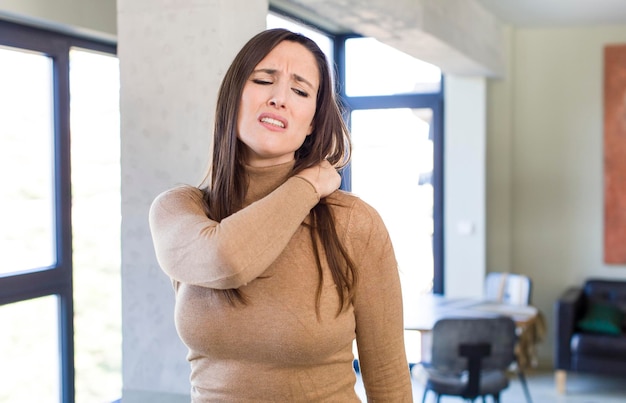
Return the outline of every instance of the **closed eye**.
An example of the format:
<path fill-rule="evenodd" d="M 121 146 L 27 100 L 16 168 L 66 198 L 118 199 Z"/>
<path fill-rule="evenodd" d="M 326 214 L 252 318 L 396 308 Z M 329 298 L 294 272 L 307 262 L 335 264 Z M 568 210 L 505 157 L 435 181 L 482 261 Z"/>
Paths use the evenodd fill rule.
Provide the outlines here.
<path fill-rule="evenodd" d="M 257 84 L 264 85 L 271 85 L 272 83 L 272 81 L 263 79 L 253 79 L 252 81 Z"/>
<path fill-rule="evenodd" d="M 292 88 L 293 91 L 298 95 L 306 98 L 309 97 L 309 94 L 306 92 L 297 88 Z"/>

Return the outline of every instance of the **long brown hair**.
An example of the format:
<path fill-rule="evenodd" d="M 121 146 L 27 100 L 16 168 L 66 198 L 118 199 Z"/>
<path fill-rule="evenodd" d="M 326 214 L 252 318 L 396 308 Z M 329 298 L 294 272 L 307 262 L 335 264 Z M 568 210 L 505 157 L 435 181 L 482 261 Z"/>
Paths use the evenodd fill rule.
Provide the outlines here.
<path fill-rule="evenodd" d="M 325 159 L 338 168 L 342 168 L 349 161 L 351 148 L 348 134 L 335 93 L 330 69 L 324 54 L 314 41 L 302 35 L 283 29 L 269 29 L 258 34 L 248 41 L 235 57 L 222 82 L 218 95 L 215 119 L 213 151 L 211 166 L 200 189 L 203 191 L 207 214 L 212 220 L 220 221 L 234 213 L 242 207 L 247 188 L 244 172 L 243 145 L 237 138 L 237 124 L 240 102 L 244 85 L 258 63 L 282 41 L 291 41 L 302 45 L 311 52 L 316 61 L 320 77 L 312 132 L 296 152 L 292 175 L 317 164 Z M 321 297 L 323 277 L 321 251 L 323 250 L 339 295 L 340 303 L 339 313 L 353 297 L 357 276 L 355 265 L 340 241 L 335 228 L 334 218 L 325 198 L 311 210 L 310 231 L 317 264 L 319 281 L 316 297 L 317 307 Z M 224 290 L 225 295 L 232 304 L 236 301 L 245 302 L 245 298 L 239 290 Z"/>

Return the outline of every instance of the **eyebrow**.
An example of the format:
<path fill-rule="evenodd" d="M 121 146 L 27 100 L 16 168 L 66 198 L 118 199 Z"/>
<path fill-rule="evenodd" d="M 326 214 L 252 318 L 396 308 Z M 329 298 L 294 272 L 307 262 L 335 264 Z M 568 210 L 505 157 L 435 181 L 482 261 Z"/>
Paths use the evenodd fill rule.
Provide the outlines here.
<path fill-rule="evenodd" d="M 312 89 L 314 89 L 314 86 L 308 80 L 303 77 L 295 73 L 291 75 L 293 79 L 298 82 L 301 82 L 307 85 Z M 277 74 L 277 69 L 263 68 L 262 69 L 258 69 L 253 71 L 253 73 L 257 73 L 260 72 L 268 74 L 274 76 Z"/>

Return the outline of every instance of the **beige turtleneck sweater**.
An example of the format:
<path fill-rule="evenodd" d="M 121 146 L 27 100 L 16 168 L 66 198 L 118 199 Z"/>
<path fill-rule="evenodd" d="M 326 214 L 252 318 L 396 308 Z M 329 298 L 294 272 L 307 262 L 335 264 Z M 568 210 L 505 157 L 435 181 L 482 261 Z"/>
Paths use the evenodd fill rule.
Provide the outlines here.
<path fill-rule="evenodd" d="M 352 364 L 352 344 L 356 336 L 363 379 L 369 402 L 412 402 L 410 378 L 404 349 L 401 292 L 396 262 L 388 234 L 381 219 L 374 209 L 356 197 L 338 190 L 328 197 L 336 221 L 339 237 L 356 264 L 359 278 L 354 301 L 338 316 L 338 296 L 329 270 L 323 258 L 324 276 L 319 319 L 316 315 L 315 296 L 318 283 L 318 275 L 308 228 L 301 225 L 320 198 L 311 184 L 299 177 L 288 178 L 293 162 L 267 168 L 247 168 L 250 184 L 244 208 L 218 223 L 207 218 L 203 210 L 200 190 L 186 185 L 164 192 L 155 199 L 150 211 L 150 223 L 156 254 L 160 265 L 173 282 L 176 293 L 175 323 L 180 337 L 189 349 L 188 358 L 191 365 L 192 402 L 359 402 L 354 389 L 356 379 Z M 239 288 L 250 301 L 245 305 L 230 305 L 218 289 Z"/>

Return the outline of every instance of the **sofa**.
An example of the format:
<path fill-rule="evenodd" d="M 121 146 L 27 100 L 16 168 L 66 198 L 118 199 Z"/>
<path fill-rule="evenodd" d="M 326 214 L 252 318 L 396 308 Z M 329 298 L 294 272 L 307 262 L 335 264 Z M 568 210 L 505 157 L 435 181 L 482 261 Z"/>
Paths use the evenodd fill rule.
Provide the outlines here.
<path fill-rule="evenodd" d="M 555 345 L 554 352 L 555 378 L 558 391 L 564 394 L 566 387 L 566 375 L 568 371 L 624 376 L 626 372 L 626 281 L 606 279 L 587 279 L 581 287 L 574 287 L 565 291 L 555 303 Z"/>

